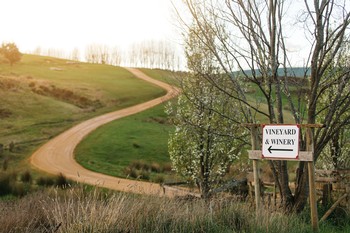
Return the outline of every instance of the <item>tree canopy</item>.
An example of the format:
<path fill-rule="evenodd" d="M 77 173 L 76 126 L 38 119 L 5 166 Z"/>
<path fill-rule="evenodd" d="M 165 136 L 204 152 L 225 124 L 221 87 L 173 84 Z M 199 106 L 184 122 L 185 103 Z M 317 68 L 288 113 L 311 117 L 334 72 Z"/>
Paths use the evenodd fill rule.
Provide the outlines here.
<path fill-rule="evenodd" d="M 9 62 L 11 66 L 15 63 L 21 60 L 22 55 L 17 47 L 15 43 L 3 43 L 0 49 L 0 54 L 2 54 L 5 59 Z"/>

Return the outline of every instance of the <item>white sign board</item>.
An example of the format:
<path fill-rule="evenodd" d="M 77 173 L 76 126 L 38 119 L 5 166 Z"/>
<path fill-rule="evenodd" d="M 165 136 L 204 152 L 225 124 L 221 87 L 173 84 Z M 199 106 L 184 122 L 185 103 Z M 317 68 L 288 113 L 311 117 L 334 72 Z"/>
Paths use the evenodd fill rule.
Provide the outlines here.
<path fill-rule="evenodd" d="M 264 125 L 263 128 L 262 154 L 263 158 L 286 159 L 298 159 L 299 151 L 299 139 L 300 129 L 298 125 Z"/>

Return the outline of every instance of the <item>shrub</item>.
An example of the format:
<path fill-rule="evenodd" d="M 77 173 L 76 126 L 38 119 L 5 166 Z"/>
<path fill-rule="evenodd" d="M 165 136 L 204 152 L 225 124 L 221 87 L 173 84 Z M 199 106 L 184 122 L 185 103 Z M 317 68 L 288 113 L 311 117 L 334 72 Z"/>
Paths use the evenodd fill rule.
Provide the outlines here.
<path fill-rule="evenodd" d="M 137 161 L 134 161 L 128 166 L 137 170 L 147 170 L 149 169 L 149 165 L 144 161 L 140 160 L 135 160 Z"/>
<path fill-rule="evenodd" d="M 141 148 L 141 144 L 140 146 L 138 143 L 134 143 L 132 144 L 134 148 L 139 149 L 137 148 Z"/>
<path fill-rule="evenodd" d="M 61 188 L 66 188 L 69 184 L 69 183 L 65 176 L 61 173 L 56 177 L 55 184 L 55 185 Z"/>
<path fill-rule="evenodd" d="M 9 162 L 9 158 L 5 157 L 7 158 L 4 158 L 2 165 L 2 170 L 5 171 L 7 170 Z"/>
<path fill-rule="evenodd" d="M 12 140 L 9 145 L 9 150 L 10 152 L 14 152 L 15 150 L 15 144 Z"/>
<path fill-rule="evenodd" d="M 172 171 L 172 167 L 171 163 L 167 163 L 162 166 L 163 168 L 163 172 L 171 172 Z"/>
<path fill-rule="evenodd" d="M 29 85 L 29 86 L 32 90 L 36 85 L 36 83 L 34 82 L 30 82 Z"/>
<path fill-rule="evenodd" d="M 53 178 L 49 177 L 39 177 L 37 180 L 37 185 L 42 186 L 53 186 L 55 184 L 55 180 Z"/>
<path fill-rule="evenodd" d="M 157 163 L 153 162 L 150 167 L 151 172 L 160 173 L 162 172 L 162 170 L 161 166 Z"/>
<path fill-rule="evenodd" d="M 25 183 L 31 183 L 32 181 L 32 177 L 30 172 L 28 171 L 26 171 L 20 175 L 20 180 Z"/>
<path fill-rule="evenodd" d="M 163 175 L 159 175 L 159 174 L 153 178 L 152 181 L 152 182 L 159 183 L 159 184 L 164 183 L 165 179 Z"/>
<path fill-rule="evenodd" d="M 13 172 L 4 172 L 0 173 L 0 196 L 9 195 L 11 194 L 15 196 L 24 196 L 30 190 L 30 186 L 27 186 L 22 183 L 18 183 L 17 180 L 18 175 L 16 171 L 11 171 Z"/>
<path fill-rule="evenodd" d="M 151 167 L 149 163 L 145 162 L 144 162 L 142 167 L 141 170 L 148 171 L 152 170 L 151 169 Z"/>
<path fill-rule="evenodd" d="M 10 190 L 11 194 L 15 196 L 22 197 L 29 193 L 30 189 L 30 186 L 27 185 L 22 183 L 12 182 L 10 184 Z"/>
<path fill-rule="evenodd" d="M 124 173 L 127 177 L 136 178 L 138 177 L 138 173 L 136 169 L 132 167 L 128 167 L 124 169 Z"/>
<path fill-rule="evenodd" d="M 11 182 L 10 176 L 6 173 L 1 173 L 0 176 L 0 196 L 2 195 L 6 195 L 10 193 L 11 193 L 11 189 L 10 180 Z"/>
<path fill-rule="evenodd" d="M 150 178 L 150 172 L 149 172 L 145 170 L 141 170 L 139 174 L 139 178 L 145 180 L 149 180 Z"/>

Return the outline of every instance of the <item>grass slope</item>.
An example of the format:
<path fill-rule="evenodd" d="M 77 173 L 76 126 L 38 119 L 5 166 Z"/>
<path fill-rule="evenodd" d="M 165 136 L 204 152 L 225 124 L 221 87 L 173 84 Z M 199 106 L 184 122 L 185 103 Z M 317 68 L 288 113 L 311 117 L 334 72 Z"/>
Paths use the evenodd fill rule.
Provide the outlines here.
<path fill-rule="evenodd" d="M 166 116 L 164 112 L 164 105 L 160 105 L 153 108 L 129 117 L 117 120 L 99 128 L 91 134 L 79 144 L 75 151 L 75 158 L 79 163 L 88 169 L 110 175 L 122 177 L 128 176 L 123 170 L 134 162 L 140 160 L 150 164 L 155 163 L 162 165 L 170 162 L 168 152 L 167 143 L 169 132 L 174 128 L 166 123 Z"/>
<path fill-rule="evenodd" d="M 172 85 L 179 86 L 180 79 L 186 76 L 186 72 L 184 72 L 178 71 L 178 72 L 166 70 L 154 69 L 141 68 L 140 70 L 144 73 L 148 75 L 153 78 L 158 80 Z"/>
<path fill-rule="evenodd" d="M 11 66 L 7 64 L 0 64 L 0 97 L 1 101 L 0 110 L 0 142 L 6 150 L 0 154 L 0 161 L 5 158 L 11 158 L 13 167 L 18 167 L 19 163 L 24 167 L 28 164 L 24 159 L 42 143 L 66 129 L 83 120 L 97 115 L 126 107 L 158 97 L 165 94 L 164 90 L 134 77 L 130 72 L 122 68 L 105 65 L 72 62 L 67 60 L 30 55 L 24 55 L 20 63 Z M 8 149 L 12 141 L 15 146 L 10 153 Z"/>

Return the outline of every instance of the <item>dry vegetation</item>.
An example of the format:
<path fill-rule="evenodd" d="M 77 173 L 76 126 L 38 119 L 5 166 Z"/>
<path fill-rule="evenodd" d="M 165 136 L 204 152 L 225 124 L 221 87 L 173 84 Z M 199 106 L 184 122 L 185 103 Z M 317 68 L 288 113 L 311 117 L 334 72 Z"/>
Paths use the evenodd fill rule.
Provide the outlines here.
<path fill-rule="evenodd" d="M 160 164 L 156 162 L 154 162 L 150 163 L 145 161 L 139 160 L 135 160 L 128 166 L 123 169 L 124 173 L 128 178 L 141 179 L 146 180 L 157 183 L 163 183 L 165 180 L 165 175 L 167 174 L 170 176 L 174 176 L 175 178 L 175 174 L 172 171 L 171 163 Z M 155 176 L 151 177 L 151 173 L 158 174 Z"/>
<path fill-rule="evenodd" d="M 103 106 L 100 100 L 96 99 L 90 99 L 84 96 L 82 96 L 78 94 L 73 91 L 66 89 L 57 87 L 54 85 L 40 85 L 38 86 L 36 82 L 31 82 L 29 85 L 34 93 L 44 96 L 52 97 L 58 100 L 72 104 L 84 109 L 89 108 L 95 108 L 93 109 L 99 108 Z"/>
<path fill-rule="evenodd" d="M 57 100 L 71 104 L 81 108 L 97 108 L 104 107 L 100 100 L 96 99 L 91 99 L 90 97 L 84 96 L 76 92 L 76 90 L 71 90 L 64 88 L 58 87 L 51 83 L 47 81 L 43 81 L 35 79 L 30 76 L 24 77 L 13 75 L 11 76 L 0 76 L 0 89 L 6 91 L 12 91 L 16 92 L 21 91 L 30 91 L 39 95 L 44 96 L 51 97 Z M 0 109 L 0 118 L 2 112 L 6 117 L 6 109 Z"/>
<path fill-rule="evenodd" d="M 287 216 L 277 213 L 270 213 L 266 210 L 259 218 L 255 218 L 254 210 L 251 206 L 240 203 L 233 199 L 218 198 L 207 201 L 199 199 L 171 199 L 146 196 L 137 196 L 121 193 L 107 193 L 96 190 L 88 191 L 83 188 L 73 188 L 68 190 L 52 189 L 47 192 L 35 193 L 17 201 L 0 202 L 1 213 L 0 218 L 0 232 L 87 232 L 280 232 L 309 232 L 309 227 L 299 219 L 294 216 Z"/>

